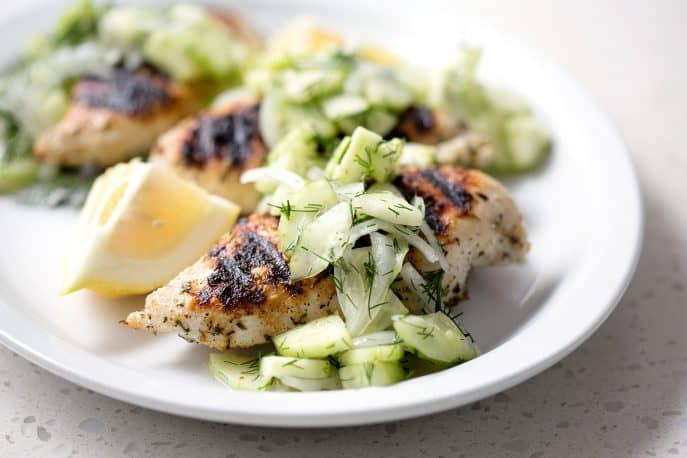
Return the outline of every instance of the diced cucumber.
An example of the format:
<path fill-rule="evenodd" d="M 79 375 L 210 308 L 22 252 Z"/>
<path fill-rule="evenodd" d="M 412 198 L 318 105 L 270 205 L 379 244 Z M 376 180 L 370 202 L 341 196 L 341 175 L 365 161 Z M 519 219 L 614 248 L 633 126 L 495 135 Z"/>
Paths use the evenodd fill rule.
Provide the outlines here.
<path fill-rule="evenodd" d="M 277 381 L 272 381 L 272 383 L 265 388 L 264 391 L 277 392 L 292 392 L 299 391 Z"/>
<path fill-rule="evenodd" d="M 4 163 L 0 162 L 0 193 L 8 192 L 22 187 L 32 182 L 38 177 L 39 165 L 37 161 L 31 158 L 20 158 Z"/>
<path fill-rule="evenodd" d="M 282 136 L 283 127 L 282 114 L 282 107 L 284 103 L 281 99 L 278 94 L 273 91 L 265 94 L 262 99 L 259 111 L 259 127 L 261 136 L 269 147 L 272 148 L 278 143 Z"/>
<path fill-rule="evenodd" d="M 333 122 L 327 118 L 318 106 L 313 104 L 293 103 L 286 100 L 282 93 L 274 90 L 265 94 L 261 104 L 259 116 L 261 134 L 269 147 L 274 147 L 281 138 L 294 129 L 305 125 L 311 128 L 318 137 L 325 139 L 334 138 L 337 134 L 337 129 Z"/>
<path fill-rule="evenodd" d="M 318 379 L 307 379 L 290 376 L 283 376 L 280 380 L 282 384 L 300 391 L 315 391 L 336 390 L 342 387 L 338 373 L 335 371 L 333 374 L 326 378 Z"/>
<path fill-rule="evenodd" d="M 296 247 L 289 261 L 291 276 L 294 281 L 314 276 L 326 269 L 330 263 L 334 262 L 341 257 L 348 243 L 348 233 L 352 224 L 352 214 L 348 203 L 341 202 L 328 210 L 306 225 L 303 229 Z"/>
<path fill-rule="evenodd" d="M 441 311 L 426 315 L 406 315 L 393 317 L 393 324 L 394 328 L 406 346 L 417 354 L 420 358 L 427 359 L 436 363 L 449 365 L 472 359 L 477 355 L 475 347 L 471 342 L 461 331 L 451 318 Z"/>
<path fill-rule="evenodd" d="M 354 348 L 364 348 L 377 346 L 394 344 L 400 342 L 400 340 L 394 331 L 388 330 L 390 331 L 381 331 L 362 335 L 354 338 L 352 342 Z"/>
<path fill-rule="evenodd" d="M 387 191 L 380 191 L 378 192 L 367 192 L 352 199 L 351 203 L 356 211 L 362 214 L 378 218 L 394 224 L 419 227 L 424 220 L 424 215 L 417 207 L 413 206 L 402 197 Z"/>
<path fill-rule="evenodd" d="M 350 141 L 343 141 L 330 159 L 325 171 L 328 177 L 343 182 L 351 182 L 360 181 L 366 177 L 371 177 L 378 181 L 388 181 L 396 166 L 396 162 L 401 153 L 404 144 L 401 140 L 395 139 L 385 142 L 381 136 L 363 127 L 357 127 L 351 137 Z"/>
<path fill-rule="evenodd" d="M 169 72 L 176 78 L 184 81 L 211 78 L 221 79 L 230 76 L 244 57 L 244 50 L 228 28 L 199 6 L 187 4 L 172 6 L 169 12 L 169 20 L 153 29 L 143 45 L 143 53 L 147 59 Z"/>
<path fill-rule="evenodd" d="M 395 344 L 374 346 L 362 348 L 355 348 L 342 353 L 338 358 L 339 362 L 345 366 L 357 364 L 381 362 L 392 362 L 402 360 L 404 353 L 403 344 L 397 343 Z"/>
<path fill-rule="evenodd" d="M 302 358 L 324 358 L 352 348 L 351 337 L 342 319 L 337 315 L 330 316 L 318 319 L 275 336 L 273 340 L 278 353 L 283 356 L 288 356 Z"/>
<path fill-rule="evenodd" d="M 391 71 L 383 70 L 367 80 L 364 86 L 364 94 L 366 99 L 372 104 L 378 106 L 387 107 L 397 112 L 404 110 L 412 103 L 413 95 L 411 91 L 397 79 Z"/>
<path fill-rule="evenodd" d="M 283 93 L 288 99 L 298 103 L 303 103 L 340 91 L 346 73 L 336 69 L 313 69 L 299 71 L 287 70 L 282 74 L 281 83 Z"/>
<path fill-rule="evenodd" d="M 371 176 L 376 180 L 380 182 L 390 181 L 396 169 L 396 164 L 402 152 L 404 145 L 404 141 L 397 138 L 394 138 L 379 145 L 377 149 L 376 153 L 373 157 L 372 171 Z"/>
<path fill-rule="evenodd" d="M 290 195 L 286 201 L 277 203 L 281 215 L 278 228 L 278 235 L 283 248 L 286 253 L 292 253 L 298 245 L 302 232 L 307 224 L 312 221 L 320 214 L 338 202 L 336 194 L 328 180 L 321 179 L 307 183 L 301 189 Z"/>
<path fill-rule="evenodd" d="M 305 124 L 295 129 L 290 132 L 279 141 L 270 152 L 266 160 L 267 165 L 271 168 L 292 172 L 303 177 L 311 167 L 323 164 L 317 152 L 317 142 L 314 130 Z M 261 180 L 256 183 L 256 189 L 263 193 L 269 193 L 274 192 L 278 184 L 275 180 Z"/>
<path fill-rule="evenodd" d="M 408 373 L 408 377 L 412 377 L 412 378 L 426 375 L 446 369 L 446 364 L 437 364 L 431 361 L 417 357 L 418 356 L 408 353 L 406 353 L 401 363 Z"/>
<path fill-rule="evenodd" d="M 99 25 L 99 33 L 106 42 L 114 43 L 126 46 L 131 46 L 140 45 L 151 31 L 162 24 L 164 20 L 164 12 L 160 9 L 147 6 L 120 6 L 109 10 L 101 19 Z"/>
<path fill-rule="evenodd" d="M 323 109 L 326 116 L 331 119 L 338 119 L 356 115 L 365 112 L 369 107 L 368 101 L 358 96 L 343 94 L 330 98 L 323 102 Z"/>
<path fill-rule="evenodd" d="M 230 388 L 240 390 L 261 390 L 266 388 L 270 384 L 270 379 L 262 376 L 259 370 L 260 359 L 259 356 L 249 352 L 229 350 L 221 353 L 215 352 L 209 354 L 209 368 L 213 376 L 218 380 Z"/>
<path fill-rule="evenodd" d="M 435 166 L 437 161 L 437 150 L 436 146 L 416 143 L 406 143 L 403 148 L 402 152 L 397 162 L 397 170 L 409 166 L 415 166 L 419 168 L 427 168 Z"/>
<path fill-rule="evenodd" d="M 345 366 L 339 369 L 339 374 L 342 385 L 345 389 L 349 389 L 376 386 L 388 386 L 406 379 L 406 374 L 401 365 L 397 362 L 378 362 L 376 363 L 368 363 Z"/>
<path fill-rule="evenodd" d="M 365 113 L 362 125 L 376 133 L 383 136 L 388 134 L 398 122 L 398 116 L 386 110 L 376 107 L 374 107 Z"/>
<path fill-rule="evenodd" d="M 282 356 L 266 356 L 260 359 L 259 374 L 268 379 L 276 378 L 280 379 L 285 376 L 290 377 L 295 377 L 303 379 L 321 379 L 330 377 L 335 369 L 328 360 L 324 360 L 304 358 L 297 358 Z"/>
<path fill-rule="evenodd" d="M 506 132 L 510 151 L 514 167 L 524 171 L 533 169 L 540 163 L 541 163 L 548 153 L 550 148 L 550 140 L 548 132 L 545 129 L 533 116 L 526 114 L 517 116 L 508 121 L 506 128 Z"/>
<path fill-rule="evenodd" d="M 373 168 L 373 156 L 376 154 L 377 148 L 383 140 L 381 136 L 371 131 L 361 127 L 357 127 L 349 141 L 343 141 L 337 149 L 327 165 L 326 173 L 329 178 L 343 182 L 352 182 L 361 181 L 364 177 L 368 175 L 372 176 Z"/>

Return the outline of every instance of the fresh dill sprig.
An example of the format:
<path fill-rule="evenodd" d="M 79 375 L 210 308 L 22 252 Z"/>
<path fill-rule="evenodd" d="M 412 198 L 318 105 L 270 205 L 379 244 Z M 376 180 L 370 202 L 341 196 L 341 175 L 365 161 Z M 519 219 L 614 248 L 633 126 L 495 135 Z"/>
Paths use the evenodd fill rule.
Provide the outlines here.
<path fill-rule="evenodd" d="M 282 363 L 282 367 L 287 367 L 292 366 L 302 370 L 304 369 L 303 366 L 300 366 L 297 364 L 299 360 L 295 358 L 291 360 L 283 364 Z"/>
<path fill-rule="evenodd" d="M 308 203 L 302 208 L 297 208 L 292 206 L 291 202 L 288 199 L 287 201 L 277 205 L 277 204 L 270 203 L 267 205 L 278 210 L 279 210 L 280 214 L 287 219 L 291 218 L 292 213 L 317 213 L 321 211 L 323 207 L 322 204 L 314 203 Z"/>
<path fill-rule="evenodd" d="M 433 305 L 435 311 L 443 311 L 444 309 L 443 299 L 447 293 L 442 284 L 444 271 L 440 269 L 428 272 L 424 276 L 425 281 L 420 287 L 430 302 L 430 306 Z"/>
<path fill-rule="evenodd" d="M 373 159 L 373 155 L 377 148 L 377 145 L 373 148 L 368 146 L 364 148 L 365 156 L 364 158 L 357 154 L 353 161 L 360 165 L 363 169 L 361 176 L 361 180 L 363 180 L 367 177 L 374 175 Z"/>

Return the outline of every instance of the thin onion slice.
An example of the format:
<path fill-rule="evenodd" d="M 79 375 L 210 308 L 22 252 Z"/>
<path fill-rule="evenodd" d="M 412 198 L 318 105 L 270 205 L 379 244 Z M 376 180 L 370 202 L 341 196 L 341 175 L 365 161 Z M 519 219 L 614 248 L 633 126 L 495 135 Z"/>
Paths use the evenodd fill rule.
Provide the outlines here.
<path fill-rule="evenodd" d="M 294 189 L 299 189 L 304 186 L 305 180 L 297 174 L 287 170 L 268 167 L 261 167 L 248 170 L 243 173 L 240 178 L 240 182 L 244 184 L 259 181 L 265 179 L 270 179 L 286 185 Z"/>

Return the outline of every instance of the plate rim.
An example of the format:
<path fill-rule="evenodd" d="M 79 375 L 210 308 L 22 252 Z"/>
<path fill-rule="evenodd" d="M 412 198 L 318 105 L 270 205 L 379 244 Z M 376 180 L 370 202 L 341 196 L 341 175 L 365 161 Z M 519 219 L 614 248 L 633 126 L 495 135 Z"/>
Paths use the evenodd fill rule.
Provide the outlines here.
<path fill-rule="evenodd" d="M 606 292 L 608 299 L 596 309 L 598 313 L 586 328 L 579 330 L 575 338 L 547 353 L 545 357 L 522 365 L 520 369 L 501 378 L 495 377 L 487 384 L 466 393 L 421 400 L 410 400 L 392 405 L 366 408 L 335 410 L 325 413 L 279 413 L 249 412 L 239 409 L 232 411 L 193 407 L 184 402 L 156 399 L 113 384 L 109 385 L 80 371 L 73 370 L 14 335 L 4 322 L 0 323 L 0 343 L 30 361 L 63 378 L 109 397 L 166 413 L 199 419 L 260 426 L 299 427 L 316 427 L 349 426 L 412 418 L 454 408 L 490 396 L 520 383 L 543 371 L 573 351 L 593 334 L 612 312 L 630 283 L 640 256 L 644 231 L 644 211 L 640 187 L 633 161 L 626 144 L 615 126 L 581 87 L 567 73 L 515 39 L 477 20 L 480 28 L 500 42 L 508 40 L 510 45 L 524 52 L 540 65 L 544 67 L 583 101 L 595 118 L 594 123 L 601 127 L 615 144 L 619 153 L 618 160 L 625 164 L 623 181 L 634 196 L 625 202 L 631 206 L 626 212 L 634 221 L 628 259 L 623 263 L 620 279 L 617 284 L 610 286 Z M 308 396 L 324 398 L 323 393 L 264 393 L 260 395 L 282 400 L 284 396 Z M 22 13 L 5 17 L 1 25 L 14 21 L 26 23 L 34 8 Z M 314 4 L 314 0 L 296 0 L 301 4 Z M 0 305 L 11 308 L 0 296 Z M 354 0 L 353 5 L 360 7 L 364 2 Z"/>

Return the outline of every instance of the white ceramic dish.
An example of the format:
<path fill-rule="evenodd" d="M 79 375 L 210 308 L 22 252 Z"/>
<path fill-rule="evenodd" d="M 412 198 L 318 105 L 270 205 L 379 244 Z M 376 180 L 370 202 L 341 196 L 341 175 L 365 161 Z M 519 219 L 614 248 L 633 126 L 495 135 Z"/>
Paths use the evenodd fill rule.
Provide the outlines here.
<path fill-rule="evenodd" d="M 540 372 L 576 348 L 604 321 L 618 300 L 632 274 L 641 243 L 642 220 L 639 190 L 628 154 L 612 126 L 575 84 L 559 71 L 507 38 L 463 16 L 456 8 L 442 4 L 424 9 L 433 15 L 419 15 L 409 7 L 349 0 L 344 6 L 306 1 L 259 0 L 233 5 L 267 31 L 295 15 L 306 12 L 350 36 L 387 45 L 417 63 L 446 63 L 462 39 L 482 45 L 486 51 L 481 73 L 485 79 L 515 89 L 528 98 L 551 127 L 557 144 L 551 161 L 541 173 L 508 184 L 523 211 L 533 247 L 525 265 L 478 270 L 471 280 L 471 300 L 463 305 L 463 323 L 472 332 L 484 354 L 471 362 L 439 373 L 384 388 L 311 393 L 257 393 L 228 391 L 206 373 L 207 348 L 188 344 L 173 335 L 155 337 L 125 328 L 117 322 L 142 304 L 141 298 L 114 301 L 83 292 L 67 297 L 57 296 L 63 247 L 76 215 L 75 211 L 32 209 L 18 206 L 9 199 L 0 199 L 0 240 L 4 241 L 0 267 L 0 341 L 26 358 L 67 379 L 114 398 L 175 414 L 225 422 L 296 427 L 364 424 L 416 416 L 459 406 L 501 391 Z M 4 36 L 15 36 L 11 43 L 23 43 L 28 35 L 50 23 L 61 6 L 53 4 L 2 26 Z M 7 59 L 17 52 L 6 40 L 0 46 L 0 59 Z"/>

